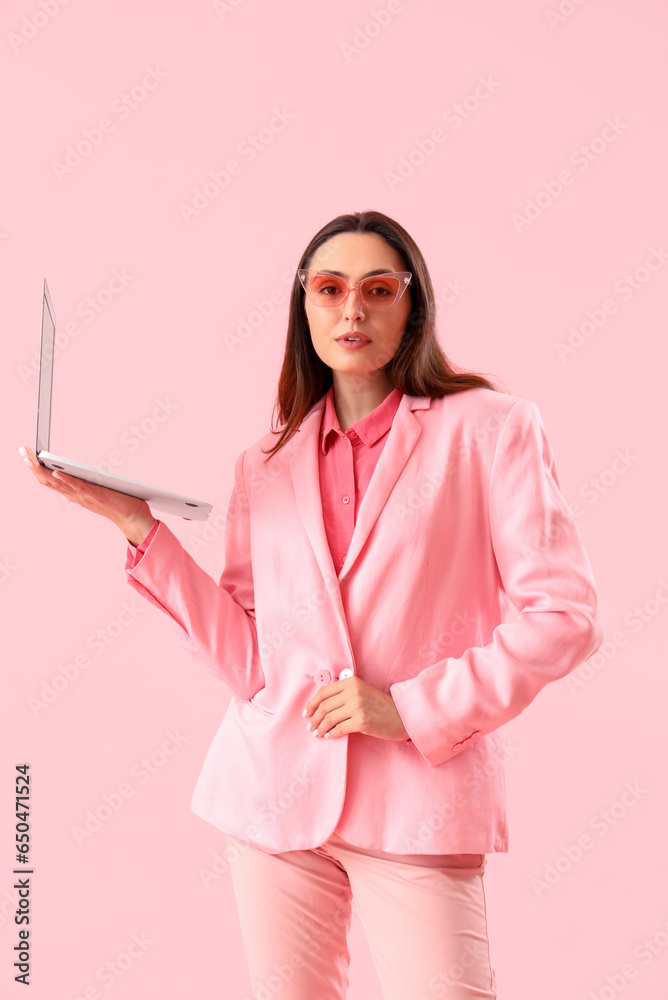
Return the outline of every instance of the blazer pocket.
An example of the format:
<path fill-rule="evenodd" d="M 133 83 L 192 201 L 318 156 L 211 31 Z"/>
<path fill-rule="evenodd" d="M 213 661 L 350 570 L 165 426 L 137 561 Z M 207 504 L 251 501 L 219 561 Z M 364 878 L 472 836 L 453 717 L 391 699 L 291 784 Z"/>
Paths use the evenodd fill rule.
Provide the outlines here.
<path fill-rule="evenodd" d="M 261 691 L 254 695 L 251 699 L 244 702 L 257 711 L 269 716 L 274 716 L 275 712 L 257 703 L 255 700 L 258 694 L 261 694 Z"/>

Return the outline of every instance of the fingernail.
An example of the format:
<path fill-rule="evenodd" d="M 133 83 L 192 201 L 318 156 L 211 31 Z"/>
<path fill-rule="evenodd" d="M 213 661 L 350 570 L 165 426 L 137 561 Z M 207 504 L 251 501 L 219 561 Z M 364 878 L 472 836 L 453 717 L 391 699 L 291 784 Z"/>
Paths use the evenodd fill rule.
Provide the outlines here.
<path fill-rule="evenodd" d="M 64 478 L 59 472 L 55 471 L 53 471 L 53 477 L 57 479 L 61 480 Z"/>
<path fill-rule="evenodd" d="M 26 448 L 24 446 L 20 446 L 18 450 L 19 450 L 19 454 L 24 458 L 27 454 Z"/>
<path fill-rule="evenodd" d="M 303 711 L 302 716 L 305 717 L 306 717 L 307 713 L 307 709 L 305 708 Z"/>
<path fill-rule="evenodd" d="M 24 461 L 29 467 L 33 467 L 33 463 L 34 464 L 28 457 L 24 457 Z"/>
<path fill-rule="evenodd" d="M 311 722 L 308 722 L 307 725 L 307 730 L 310 730 L 311 728 Z"/>

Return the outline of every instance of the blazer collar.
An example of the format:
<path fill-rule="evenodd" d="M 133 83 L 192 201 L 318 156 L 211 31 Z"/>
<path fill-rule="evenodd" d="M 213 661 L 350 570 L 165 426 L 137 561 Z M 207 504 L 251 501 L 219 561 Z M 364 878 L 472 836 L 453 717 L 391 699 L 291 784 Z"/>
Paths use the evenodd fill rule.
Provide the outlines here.
<path fill-rule="evenodd" d="M 342 568 L 338 576 L 339 582 L 349 573 L 360 553 L 397 479 L 405 465 L 421 433 L 421 424 L 414 414 L 415 410 L 430 408 L 431 397 L 419 397 L 403 394 L 386 442 L 360 506 L 350 545 Z M 306 414 L 297 432 L 300 436 L 299 443 L 290 462 L 290 467 L 298 509 L 308 537 L 319 565 L 326 580 L 337 579 L 325 531 L 320 490 L 318 452 L 320 427 L 326 399 L 325 393 Z"/>

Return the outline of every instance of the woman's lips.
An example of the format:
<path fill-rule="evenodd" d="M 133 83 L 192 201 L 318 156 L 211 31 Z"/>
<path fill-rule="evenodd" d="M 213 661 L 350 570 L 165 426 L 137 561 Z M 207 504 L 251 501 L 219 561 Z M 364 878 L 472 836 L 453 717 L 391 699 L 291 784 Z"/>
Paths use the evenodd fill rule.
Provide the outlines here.
<path fill-rule="evenodd" d="M 356 332 L 351 333 L 336 339 L 336 342 L 345 348 L 345 349 L 352 350 L 360 349 L 370 344 L 371 340 L 364 335 Z M 359 339 L 349 340 L 345 339 L 348 337 L 361 338 Z"/>

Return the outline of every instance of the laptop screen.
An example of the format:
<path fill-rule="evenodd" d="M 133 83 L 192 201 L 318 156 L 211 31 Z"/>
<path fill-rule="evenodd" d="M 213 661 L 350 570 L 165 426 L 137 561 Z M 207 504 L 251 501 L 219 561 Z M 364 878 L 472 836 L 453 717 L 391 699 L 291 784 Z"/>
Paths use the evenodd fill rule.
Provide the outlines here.
<path fill-rule="evenodd" d="M 53 365 L 53 361 L 55 341 L 55 315 L 45 279 L 43 294 L 39 384 L 36 445 L 36 456 L 42 451 L 49 451 Z"/>

